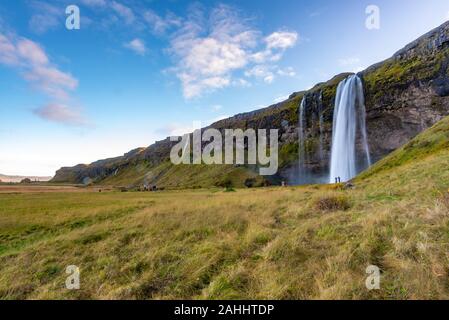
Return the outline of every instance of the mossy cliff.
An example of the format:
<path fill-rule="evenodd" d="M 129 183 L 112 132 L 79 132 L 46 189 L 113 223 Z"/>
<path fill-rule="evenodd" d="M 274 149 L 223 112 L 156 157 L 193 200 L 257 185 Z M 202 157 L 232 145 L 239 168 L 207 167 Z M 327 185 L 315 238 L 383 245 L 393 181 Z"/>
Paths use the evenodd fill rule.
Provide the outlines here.
<path fill-rule="evenodd" d="M 169 163 L 170 148 L 174 145 L 168 138 L 147 148 L 136 149 L 121 157 L 99 161 L 92 164 L 60 169 L 52 181 L 77 183 L 90 182 L 102 184 L 135 186 L 145 182 L 170 187 L 206 187 L 231 182 L 236 186 L 243 186 L 257 177 L 259 184 L 270 183 L 278 183 L 283 179 L 295 184 L 299 148 L 298 143 L 298 109 L 301 102 L 305 98 L 306 108 L 305 137 L 306 167 L 316 181 L 327 173 L 329 164 L 333 114 L 336 90 L 339 82 L 351 74 L 345 73 L 336 76 L 327 82 L 318 84 L 310 90 L 293 93 L 287 100 L 264 109 L 237 115 L 210 125 L 220 130 L 229 129 L 279 129 L 280 145 L 279 157 L 280 168 L 278 176 L 270 178 L 268 182 L 258 177 L 253 169 L 239 166 L 202 166 L 194 168 L 195 175 L 186 177 L 186 170 L 175 168 Z M 369 144 L 373 159 L 378 160 L 405 144 L 411 139 L 449 114 L 449 21 L 410 44 L 387 60 L 370 67 L 359 74 L 364 83 L 367 117 L 367 127 Z"/>
<path fill-rule="evenodd" d="M 448 114 L 449 108 L 449 24 L 446 23 L 425 35 L 398 52 L 391 58 L 366 70 L 361 74 L 364 79 L 367 111 L 367 123 L 370 146 L 374 157 L 378 159 L 398 148 L 422 131 L 428 128 Z"/>

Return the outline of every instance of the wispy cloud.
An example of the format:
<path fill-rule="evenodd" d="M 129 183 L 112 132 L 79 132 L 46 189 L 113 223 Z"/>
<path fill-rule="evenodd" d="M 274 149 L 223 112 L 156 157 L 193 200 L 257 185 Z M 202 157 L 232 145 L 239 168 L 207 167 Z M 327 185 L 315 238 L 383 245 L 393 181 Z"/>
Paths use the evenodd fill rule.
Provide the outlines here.
<path fill-rule="evenodd" d="M 66 105 L 58 103 L 51 103 L 39 108 L 35 109 L 33 112 L 38 116 L 44 119 L 55 122 L 69 125 L 82 126 L 88 125 L 88 124 L 85 118 L 81 116 L 80 112 Z"/>
<path fill-rule="evenodd" d="M 76 108 L 70 108 L 67 104 L 71 101 L 70 93 L 76 89 L 78 85 L 78 80 L 68 73 L 62 71 L 52 64 L 45 50 L 37 43 L 26 38 L 20 38 L 4 35 L 0 33 L 0 64 L 15 68 L 25 80 L 30 83 L 32 87 L 44 93 L 52 102 L 34 111 L 34 114 L 51 121 L 67 124 L 74 124 L 79 125 L 86 122 Z"/>
<path fill-rule="evenodd" d="M 282 76 L 295 77 L 296 75 L 296 73 L 292 67 L 288 67 L 283 69 L 278 69 L 277 72 L 278 75 Z"/>
<path fill-rule="evenodd" d="M 275 77 L 274 73 L 272 72 L 268 66 L 262 65 L 257 65 L 252 68 L 246 71 L 245 72 L 245 76 L 249 77 L 253 77 L 261 79 L 263 79 L 264 82 L 268 83 L 272 83 Z"/>
<path fill-rule="evenodd" d="M 280 68 L 276 65 L 270 65 L 264 64 L 262 65 L 257 65 L 245 71 L 245 76 L 249 78 L 253 77 L 257 79 L 262 80 L 266 83 L 270 84 L 275 80 L 276 76 L 288 77 L 292 77 L 296 76 L 296 73 L 291 66 L 284 69 Z"/>
<path fill-rule="evenodd" d="M 110 14 L 109 27 L 111 22 L 120 20 L 141 32 L 145 30 L 159 36 L 164 36 L 169 40 L 169 45 L 166 51 L 172 57 L 174 65 L 167 69 L 177 77 L 181 84 L 183 95 L 186 99 L 192 99 L 217 90 L 232 86 L 241 87 L 251 86 L 251 79 L 272 83 L 277 77 L 294 76 L 295 71 L 290 68 L 282 69 L 276 65 L 283 57 L 286 51 L 296 45 L 300 38 L 299 34 L 295 31 L 289 30 L 278 30 L 266 35 L 252 25 L 254 19 L 244 15 L 236 8 L 228 5 L 220 4 L 209 10 L 199 3 L 191 4 L 186 16 L 182 18 L 177 16 L 171 12 L 161 15 L 150 9 L 140 10 L 129 2 L 124 2 L 120 0 L 82 0 L 83 4 L 90 7 Z M 144 55 L 147 50 L 141 34 L 139 37 L 123 45 L 140 55 Z"/>
<path fill-rule="evenodd" d="M 276 68 L 272 64 L 281 59 L 285 50 L 295 45 L 299 37 L 296 32 L 284 31 L 277 31 L 263 38 L 260 32 L 247 24 L 248 19 L 244 17 L 235 9 L 226 5 L 219 5 L 208 14 L 209 19 L 203 19 L 206 14 L 202 8 L 197 6 L 192 9 L 189 18 L 183 22 L 182 26 L 172 37 L 170 51 L 178 61 L 174 69 L 178 78 L 181 82 L 185 99 L 190 99 L 203 95 L 204 93 L 227 87 L 235 83 L 235 71 L 244 70 L 247 77 L 252 76 L 263 78 L 265 82 L 270 83 L 275 79 Z"/>
<path fill-rule="evenodd" d="M 31 1 L 31 8 L 33 13 L 29 22 L 29 27 L 31 31 L 38 34 L 42 34 L 50 30 L 54 29 L 58 27 L 58 25 L 63 25 L 64 13 L 64 8 L 61 6 L 57 6 L 47 3 L 40 1 Z"/>
<path fill-rule="evenodd" d="M 90 7 L 105 7 L 107 4 L 106 0 L 81 0 L 81 3 Z"/>
<path fill-rule="evenodd" d="M 216 117 L 207 121 L 205 125 L 208 126 L 225 119 L 227 119 L 231 117 L 228 115 L 222 115 L 217 117 Z"/>
<path fill-rule="evenodd" d="M 338 60 L 339 65 L 345 68 L 346 68 L 347 71 L 354 72 L 359 72 L 364 70 L 366 68 L 365 67 L 361 65 L 361 60 L 357 57 L 349 57 L 347 58 L 343 58 Z"/>
<path fill-rule="evenodd" d="M 352 66 L 360 63 L 360 59 L 356 57 L 348 57 L 346 58 L 342 58 L 338 60 L 339 65 L 344 66 Z"/>
<path fill-rule="evenodd" d="M 109 4 L 113 10 L 124 20 L 126 24 L 131 25 L 136 19 L 134 12 L 131 8 L 116 1 L 113 1 Z"/>
<path fill-rule="evenodd" d="M 171 29 L 175 27 L 180 27 L 182 24 L 182 20 L 171 12 L 167 13 L 165 17 L 160 16 L 152 10 L 147 10 L 143 13 L 143 17 L 145 21 L 149 26 L 152 31 L 156 34 L 164 34 Z"/>
<path fill-rule="evenodd" d="M 273 102 L 275 103 L 279 103 L 284 101 L 288 99 L 289 97 L 289 95 L 283 95 L 281 96 L 280 96 L 276 98 L 275 98 Z"/>
<path fill-rule="evenodd" d="M 267 43 L 267 49 L 282 49 L 284 50 L 293 47 L 296 43 L 298 39 L 298 34 L 295 32 L 289 32 L 284 31 L 280 32 L 275 32 L 265 38 L 265 42 Z"/>
<path fill-rule="evenodd" d="M 143 40 L 137 38 L 127 43 L 125 43 L 124 46 L 129 49 L 133 51 L 137 54 L 143 56 L 146 54 L 147 50 L 144 42 L 143 41 Z"/>
<path fill-rule="evenodd" d="M 220 105 L 213 105 L 212 107 L 211 105 L 211 109 L 213 112 L 217 112 L 220 111 L 223 107 Z"/>
<path fill-rule="evenodd" d="M 172 136 L 181 136 L 185 134 L 190 133 L 194 131 L 194 129 L 193 125 L 188 125 L 177 123 L 171 123 L 155 130 L 155 133 L 163 137 Z"/>

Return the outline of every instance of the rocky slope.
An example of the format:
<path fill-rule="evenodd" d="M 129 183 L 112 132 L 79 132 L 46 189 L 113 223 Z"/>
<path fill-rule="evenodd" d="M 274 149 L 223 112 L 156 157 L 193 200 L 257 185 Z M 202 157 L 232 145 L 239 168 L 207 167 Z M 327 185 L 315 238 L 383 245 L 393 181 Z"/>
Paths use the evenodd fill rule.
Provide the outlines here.
<path fill-rule="evenodd" d="M 449 21 L 423 36 L 396 53 L 389 59 L 370 67 L 358 75 L 363 79 L 366 99 L 368 138 L 373 159 L 378 160 L 405 144 L 412 138 L 449 114 Z M 218 129 L 233 128 L 280 129 L 280 168 L 278 176 L 270 179 L 272 183 L 277 183 L 281 180 L 287 180 L 291 183 L 298 183 L 296 176 L 298 153 L 298 109 L 302 99 L 306 98 L 306 153 L 307 169 L 311 173 L 312 181 L 318 181 L 327 175 L 329 163 L 333 113 L 336 88 L 339 82 L 350 74 L 340 74 L 327 82 L 319 84 L 307 91 L 298 92 L 291 95 L 288 100 L 261 110 L 238 115 L 215 123 L 211 126 Z M 223 166 L 222 171 L 214 166 L 205 166 L 201 168 L 204 179 L 200 182 L 185 178 L 186 170 L 173 168 L 169 161 L 169 153 L 173 143 L 166 139 L 148 147 L 134 150 L 124 156 L 69 168 L 63 168 L 57 171 L 52 182 L 69 182 L 82 183 L 92 182 L 119 185 L 137 185 L 145 182 L 171 187 L 201 187 L 231 182 L 235 185 L 242 185 L 249 179 L 254 179 L 254 172 L 249 168 Z"/>

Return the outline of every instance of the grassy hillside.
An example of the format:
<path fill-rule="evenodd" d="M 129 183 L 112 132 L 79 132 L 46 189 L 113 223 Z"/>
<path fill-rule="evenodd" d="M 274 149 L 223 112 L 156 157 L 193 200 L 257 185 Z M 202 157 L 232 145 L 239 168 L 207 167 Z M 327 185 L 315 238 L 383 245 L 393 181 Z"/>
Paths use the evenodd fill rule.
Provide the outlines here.
<path fill-rule="evenodd" d="M 204 188 L 208 188 L 218 186 L 227 186 L 240 188 L 245 187 L 245 182 L 251 180 L 254 186 L 260 186 L 264 184 L 265 179 L 257 174 L 257 171 L 243 166 L 238 167 L 231 165 L 180 165 L 176 166 L 167 161 L 153 167 L 144 163 L 140 163 L 133 166 L 129 166 L 119 171 L 117 175 L 112 175 L 101 181 L 100 185 L 130 186 L 129 185 L 141 186 L 145 183 L 157 186 L 161 188 L 176 189 L 183 189 L 187 188 L 191 189 Z"/>
<path fill-rule="evenodd" d="M 119 193 L 113 192 L 93 193 L 0 194 L 0 298 L 57 298 L 74 299 L 87 298 L 166 299 L 170 298 L 221 299 L 247 298 L 252 299 L 314 299 L 318 298 L 355 299 L 449 299 L 449 147 L 449 117 L 357 178 L 354 189 L 345 190 L 340 186 L 320 186 L 254 189 L 238 189 L 234 192 L 225 192 L 221 189 L 151 193 Z M 382 269 L 381 290 L 369 292 L 365 287 L 365 268 L 373 263 Z M 78 265 L 81 270 L 81 290 L 71 291 L 64 289 L 67 265 Z"/>
<path fill-rule="evenodd" d="M 371 66 L 357 74 L 363 79 L 366 110 L 368 140 L 370 144 L 370 151 L 373 159 L 380 159 L 411 139 L 443 117 L 449 115 L 449 20 L 438 27 L 412 42 L 386 60 Z M 334 106 L 338 84 L 352 73 L 342 73 L 327 81 L 316 85 L 308 90 L 293 93 L 288 99 L 265 108 L 241 114 L 214 123 L 210 126 L 221 131 L 228 129 L 279 129 L 280 166 L 277 184 L 283 179 L 296 184 L 295 179 L 291 179 L 291 173 L 298 165 L 298 126 L 299 106 L 303 100 L 305 108 L 304 135 L 304 168 L 314 176 L 320 176 L 328 170 L 330 157 Z M 243 186 L 246 179 L 252 179 L 253 174 L 240 168 L 224 167 L 196 167 L 190 172 L 181 167 L 169 168 L 168 164 L 170 151 L 175 143 L 167 139 L 156 142 L 147 148 L 134 149 L 122 156 L 59 169 L 52 180 L 53 183 L 68 183 L 75 184 L 94 183 L 98 185 L 123 186 L 135 186 L 150 179 L 152 183 L 169 188 L 200 187 L 209 187 L 220 183 L 223 176 L 232 176 L 225 179 L 234 181 L 235 186 Z"/>
<path fill-rule="evenodd" d="M 254 174 L 255 170 L 241 167 L 227 166 L 196 166 L 188 168 L 184 166 L 175 167 L 169 164 L 169 156 L 172 144 L 169 139 L 158 142 L 147 148 L 135 149 L 121 157 L 102 160 L 86 165 L 82 164 L 72 167 L 60 168 L 52 180 L 53 183 L 66 183 L 83 184 L 87 180 L 98 185 L 121 186 L 135 186 L 140 185 L 145 181 L 166 188 L 180 188 L 211 187 L 220 184 L 223 180 L 232 181 L 235 187 L 242 187 L 247 179 L 257 179 L 256 185 L 264 182 L 265 178 Z M 222 131 L 229 129 L 279 129 L 284 138 L 280 140 L 279 172 L 296 165 L 298 158 L 298 145 L 296 136 L 298 119 L 298 107 L 306 93 L 318 98 L 322 92 L 324 130 L 328 133 L 331 129 L 334 99 L 339 82 L 351 73 L 342 73 L 325 82 L 318 84 L 307 92 L 303 91 L 294 93 L 286 100 L 266 108 L 238 115 L 216 122 L 210 126 Z M 318 141 L 317 134 L 319 111 L 311 109 L 311 113 L 310 130 L 315 131 L 307 140 L 307 153 L 316 154 L 318 149 Z M 280 185 L 282 180 L 281 176 L 274 178 L 271 182 Z"/>
<path fill-rule="evenodd" d="M 449 117 L 447 117 L 428 130 L 424 132 L 408 143 L 403 147 L 397 150 L 387 157 L 381 160 L 373 166 L 367 171 L 358 176 L 358 180 L 363 180 L 377 173 L 384 171 L 393 170 L 398 167 L 410 163 L 410 162 L 422 160 L 429 156 L 436 155 L 442 152 L 447 152 L 449 149 Z"/>

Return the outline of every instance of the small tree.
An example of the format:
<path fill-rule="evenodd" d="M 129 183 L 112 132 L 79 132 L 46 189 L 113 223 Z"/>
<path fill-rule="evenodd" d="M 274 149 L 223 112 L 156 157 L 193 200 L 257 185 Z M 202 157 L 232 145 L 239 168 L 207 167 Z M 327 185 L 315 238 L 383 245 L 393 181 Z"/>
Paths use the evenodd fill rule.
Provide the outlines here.
<path fill-rule="evenodd" d="M 22 182 L 19 183 L 24 184 L 31 184 L 32 183 L 31 179 L 27 178 L 24 179 L 20 181 Z"/>

